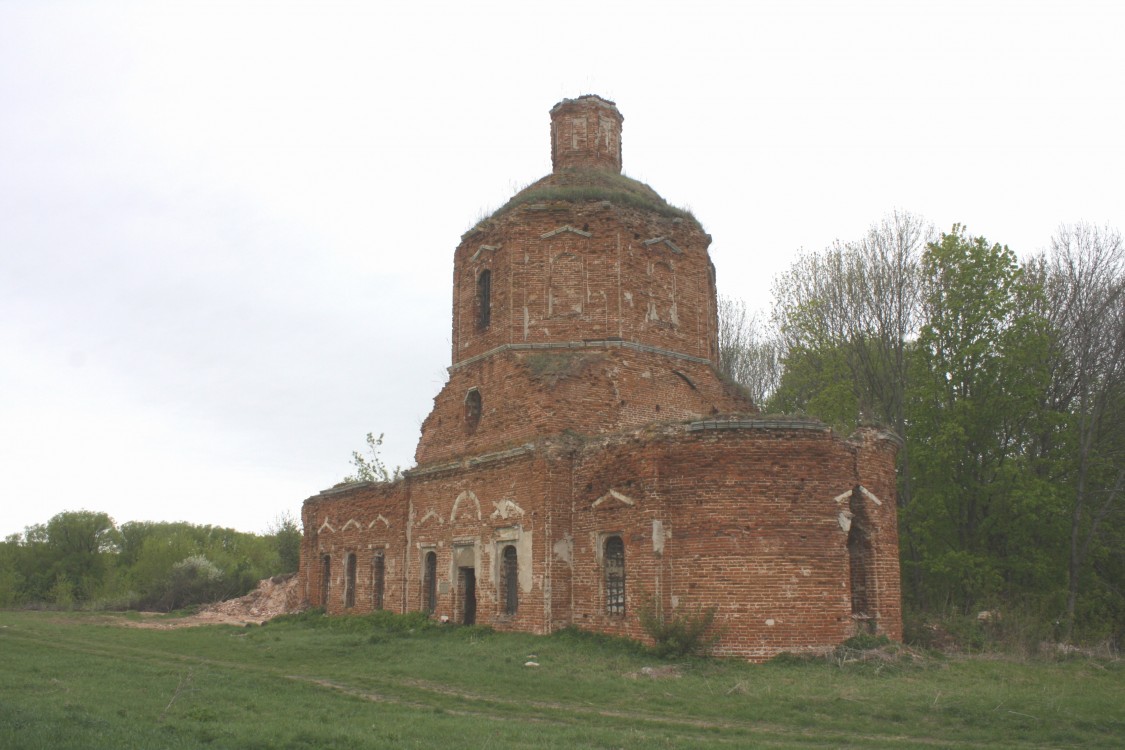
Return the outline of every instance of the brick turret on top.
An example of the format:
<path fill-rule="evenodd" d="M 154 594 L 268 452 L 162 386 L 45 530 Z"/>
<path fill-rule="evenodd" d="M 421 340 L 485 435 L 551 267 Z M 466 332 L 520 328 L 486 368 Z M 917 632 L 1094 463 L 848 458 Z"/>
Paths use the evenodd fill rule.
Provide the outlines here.
<path fill-rule="evenodd" d="M 565 99 L 554 106 L 551 111 L 552 157 L 553 172 L 559 172 L 568 168 L 594 168 L 610 170 L 620 174 L 622 168 L 621 127 L 624 118 L 613 103 L 592 94 L 573 99 Z"/>

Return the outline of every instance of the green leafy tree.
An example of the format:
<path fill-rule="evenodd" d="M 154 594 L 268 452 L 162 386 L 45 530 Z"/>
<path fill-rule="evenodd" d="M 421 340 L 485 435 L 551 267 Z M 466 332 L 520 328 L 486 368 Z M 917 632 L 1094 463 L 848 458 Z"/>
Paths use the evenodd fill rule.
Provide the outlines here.
<path fill-rule="evenodd" d="M 268 535 L 262 536 L 215 526 L 200 526 L 182 522 L 169 523 L 131 522 L 122 526 L 122 562 L 127 565 L 129 585 L 137 594 L 142 606 L 164 609 L 242 595 L 253 588 L 259 580 L 282 572 L 282 563 L 275 537 Z M 204 559 L 219 572 L 217 577 L 198 565 L 187 565 L 184 561 Z"/>
<path fill-rule="evenodd" d="M 919 565 L 926 584 L 914 593 L 931 606 L 954 606 L 963 610 L 1043 583 L 1036 574 L 1051 567 L 1035 563 L 1038 550 L 1050 545 L 1054 524 L 1053 494 L 1028 471 L 1028 444 L 1037 427 L 1037 402 L 1048 378 L 1043 359 L 1047 341 L 1045 322 L 1023 298 L 1038 294 L 1034 286 L 1026 284 L 1014 254 L 1006 247 L 969 236 L 957 225 L 928 247 L 922 259 L 924 315 L 910 374 L 910 435 L 914 497 L 904 519 L 921 551 Z"/>
<path fill-rule="evenodd" d="M 60 606 L 169 607 L 242 595 L 253 588 L 261 579 L 296 569 L 299 558 L 300 532 L 294 519 L 284 515 L 268 535 L 258 535 L 221 527 L 195 525 L 184 522 L 128 522 L 117 528 L 107 514 L 88 511 L 67 511 L 52 518 L 46 523 L 27 527 L 22 535 L 12 535 L 0 544 L 0 606 L 34 602 L 50 602 Z"/>
<path fill-rule="evenodd" d="M 21 562 L 21 538 L 19 534 L 11 534 L 0 545 L 0 608 L 13 606 L 21 603 L 24 593 L 24 579 Z"/>
<path fill-rule="evenodd" d="M 270 527 L 268 534 L 273 544 L 279 560 L 279 573 L 295 573 L 299 568 L 302 533 L 299 523 L 290 513 L 286 512 L 278 516 Z"/>
<path fill-rule="evenodd" d="M 105 513 L 81 510 L 59 513 L 48 521 L 45 531 L 46 556 L 50 559 L 49 575 L 54 578 L 54 599 L 60 603 L 82 602 L 92 599 L 104 591 L 112 575 L 119 538 L 113 519 Z"/>
<path fill-rule="evenodd" d="M 817 346 L 797 345 L 790 348 L 785 356 L 785 368 L 778 387 L 766 403 L 769 412 L 809 414 L 847 433 L 855 429 L 860 421 L 860 401 L 848 361 L 849 353 L 846 344 L 826 345 Z"/>

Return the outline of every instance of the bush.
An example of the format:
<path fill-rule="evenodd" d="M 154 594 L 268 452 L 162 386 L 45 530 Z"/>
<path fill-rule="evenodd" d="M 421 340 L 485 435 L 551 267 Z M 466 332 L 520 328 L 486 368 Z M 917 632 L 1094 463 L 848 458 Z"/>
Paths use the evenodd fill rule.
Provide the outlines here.
<path fill-rule="evenodd" d="M 208 603 L 221 599 L 224 593 L 223 574 L 216 565 L 202 555 L 193 555 L 174 564 L 166 580 L 163 592 L 159 600 L 159 606 L 166 611 L 183 608 L 187 606 Z"/>
<path fill-rule="evenodd" d="M 656 602 L 650 598 L 643 602 L 638 611 L 638 619 L 645 632 L 653 641 L 652 652 L 661 657 L 708 656 L 719 638 L 711 632 L 717 609 L 713 606 L 690 611 L 684 610 L 675 610 L 667 616 Z"/>

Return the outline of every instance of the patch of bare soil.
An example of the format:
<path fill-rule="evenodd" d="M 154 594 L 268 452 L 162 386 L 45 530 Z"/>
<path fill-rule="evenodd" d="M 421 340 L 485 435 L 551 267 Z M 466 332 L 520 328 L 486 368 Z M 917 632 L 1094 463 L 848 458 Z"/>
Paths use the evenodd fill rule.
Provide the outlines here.
<path fill-rule="evenodd" d="M 245 596 L 208 605 L 192 615 L 170 619 L 154 619 L 162 617 L 161 613 L 141 612 L 143 619 L 138 621 L 122 620 L 122 624 L 133 627 L 156 629 L 170 629 L 217 624 L 228 624 L 241 626 L 249 624 L 261 624 L 279 615 L 302 611 L 305 607 L 300 596 L 296 573 L 261 580 L 256 589 Z"/>

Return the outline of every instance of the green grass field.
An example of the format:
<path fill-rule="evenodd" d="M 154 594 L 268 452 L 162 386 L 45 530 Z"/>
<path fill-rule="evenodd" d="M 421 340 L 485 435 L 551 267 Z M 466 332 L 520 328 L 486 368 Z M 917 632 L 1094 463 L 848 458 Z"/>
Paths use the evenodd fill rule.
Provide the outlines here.
<path fill-rule="evenodd" d="M 479 748 L 547 747 L 668 748 L 739 747 L 1125 747 L 1125 665 L 1119 660 L 1016 661 L 987 657 L 781 660 L 760 666 L 725 660 L 662 662 L 624 643 L 568 633 L 546 637 L 500 634 L 476 628 L 414 628 L 400 617 L 378 627 L 371 618 L 295 617 L 258 627 L 211 626 L 166 631 L 123 627 L 126 616 L 82 613 L 0 612 L 0 748 L 335 748 L 414 747 Z"/>

